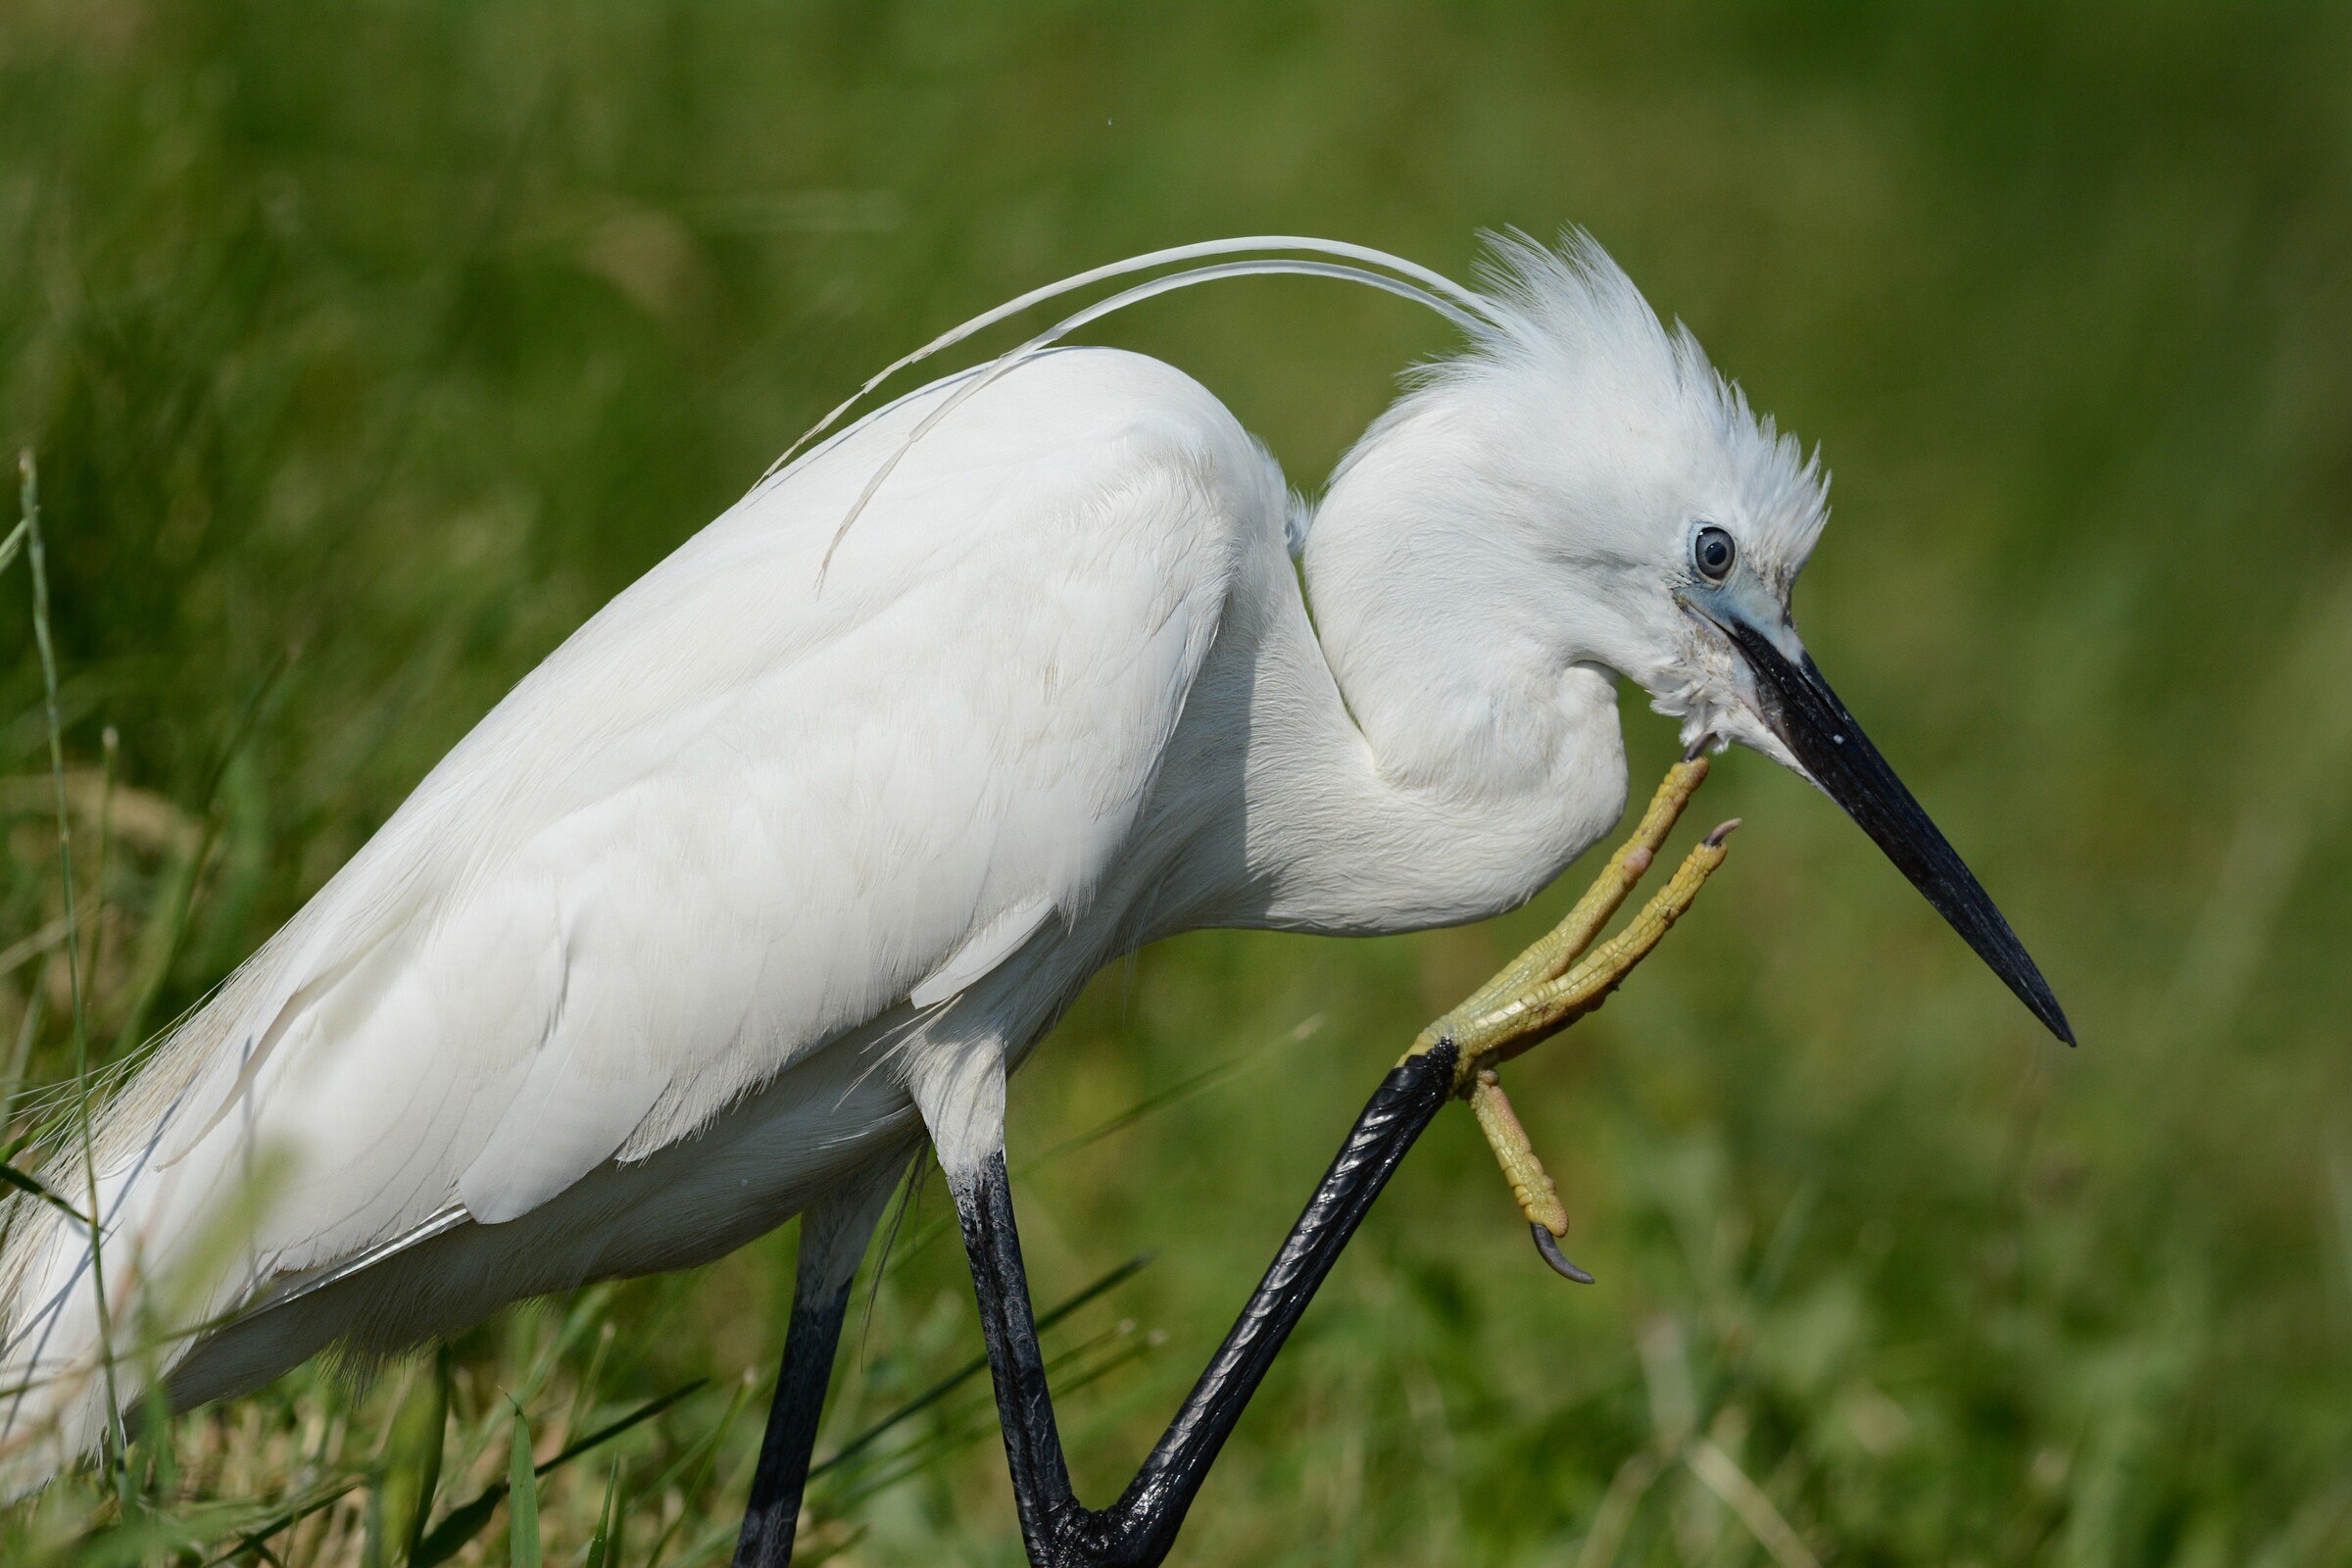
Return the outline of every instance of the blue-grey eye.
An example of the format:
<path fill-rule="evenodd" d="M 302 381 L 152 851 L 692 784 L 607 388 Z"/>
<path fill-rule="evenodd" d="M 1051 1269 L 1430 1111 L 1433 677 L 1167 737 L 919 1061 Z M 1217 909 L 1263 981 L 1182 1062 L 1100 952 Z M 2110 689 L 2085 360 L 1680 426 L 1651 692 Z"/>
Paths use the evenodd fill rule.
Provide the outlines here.
<path fill-rule="evenodd" d="M 1729 532 L 1720 526 L 1709 524 L 1699 528 L 1693 536 L 1691 548 L 1692 565 L 1699 575 L 1711 582 L 1720 583 L 1728 577 L 1737 560 L 1737 546 Z"/>

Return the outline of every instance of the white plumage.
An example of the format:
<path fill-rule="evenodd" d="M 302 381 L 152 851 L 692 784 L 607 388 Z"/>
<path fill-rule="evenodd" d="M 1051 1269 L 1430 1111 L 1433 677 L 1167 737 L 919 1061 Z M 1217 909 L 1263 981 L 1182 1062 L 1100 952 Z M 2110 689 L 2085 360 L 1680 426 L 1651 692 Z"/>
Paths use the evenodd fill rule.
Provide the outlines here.
<path fill-rule="evenodd" d="M 1777 616 L 1823 520 L 1822 480 L 1589 245 L 1560 256 L 1513 245 L 1469 352 L 1431 372 L 1359 443 L 1312 513 L 1212 395 L 1166 365 L 1112 350 L 1059 350 L 906 398 L 779 471 L 607 607 L 496 708 L 336 877 L 171 1039 L 104 1113 L 98 1147 L 115 1335 L 159 1348 L 121 1369 L 124 1398 L 153 1364 L 182 1403 L 244 1391 L 338 1339 L 381 1349 L 460 1327 L 517 1297 L 715 1257 L 931 1139 L 952 1166 L 1001 1146 L 1002 1077 L 1097 967 L 1155 936 L 1211 924 L 1361 934 L 1472 919 L 1525 901 L 1609 827 L 1626 797 L 1614 681 L 1631 677 L 1696 736 L 1741 740 L 1789 761 L 1727 638 L 1675 595 L 1692 518 L 1730 528 Z M 20 1489 L 99 1441 L 104 1405 L 85 1232 L 19 1202 L 6 1242 L 5 1421 Z M 208 1336 L 169 1335 L 275 1298 L 282 1303 Z M 71 1149 L 51 1168 L 62 1190 L 80 1191 Z"/>

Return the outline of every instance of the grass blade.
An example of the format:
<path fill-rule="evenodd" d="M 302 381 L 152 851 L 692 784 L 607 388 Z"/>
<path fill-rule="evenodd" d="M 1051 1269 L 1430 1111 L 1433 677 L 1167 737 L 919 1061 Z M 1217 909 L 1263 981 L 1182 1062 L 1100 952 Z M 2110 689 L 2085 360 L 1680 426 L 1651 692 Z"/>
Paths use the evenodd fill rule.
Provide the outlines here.
<path fill-rule="evenodd" d="M 1014 1178 L 1023 1178 L 1066 1156 L 1120 1132 L 1178 1102 L 1220 1088 L 1235 1078 L 1273 1063 L 1282 1053 L 1298 1047 L 1321 1032 L 1327 1016 L 1319 1011 L 1300 1021 L 1270 1045 L 1239 1052 L 1199 1070 L 1025 1159 L 1012 1169 Z M 957 1227 L 952 1212 L 922 1227 L 902 1246 L 894 1246 L 884 1266 L 885 1272 L 893 1272 Z"/>
<path fill-rule="evenodd" d="M 220 788 L 233 761 L 254 733 L 265 705 L 294 661 L 292 651 L 281 652 L 250 692 L 225 741 L 212 762 L 200 800 L 200 832 L 181 868 L 174 875 L 161 936 L 144 955 L 143 972 L 133 987 L 113 1046 L 119 1054 L 146 1040 L 146 1018 L 169 980 L 192 923 L 196 898 L 207 866 L 220 841 L 221 825 L 218 809 Z"/>
<path fill-rule="evenodd" d="M 999 1431 L 993 1412 L 955 1427 L 878 1462 L 883 1468 L 863 1476 L 835 1505 L 849 1508 L 982 1441 Z M 1132 1342 L 1093 1365 L 1084 1368 L 1054 1392 L 1062 1399 L 1150 1355 L 1156 1345 L 1152 1336 L 1132 1336 L 1115 1330 L 1102 1341 L 1130 1338 Z M 1053 1359 L 1049 1370 L 1064 1365 L 1097 1348 L 1092 1342 Z"/>
<path fill-rule="evenodd" d="M 419 1375 L 395 1413 L 386 1443 L 384 1471 L 379 1494 L 383 1540 L 387 1552 L 396 1552 L 395 1562 L 413 1563 L 424 1537 L 441 1473 L 447 1408 L 448 1357 L 445 1347 Z"/>
<path fill-rule="evenodd" d="M 509 1482 L 510 1501 L 510 1568 L 542 1568 L 538 1524 L 538 1488 L 528 1422 L 524 1413 L 518 1406 L 514 1421 Z"/>
<path fill-rule="evenodd" d="M 84 1227 L 94 1228 L 93 1221 L 34 1176 L 10 1163 L 0 1162 L 0 1182 L 53 1205 Z"/>
<path fill-rule="evenodd" d="M 605 1497 L 601 1506 L 596 1530 L 592 1537 L 584 1568 L 617 1568 L 617 1545 L 615 1541 L 620 1517 L 619 1504 L 620 1462 L 615 1458 L 611 1470 Z"/>
<path fill-rule="evenodd" d="M 455 1509 L 422 1539 L 412 1558 L 412 1568 L 436 1568 L 451 1558 L 484 1529 L 511 1489 L 511 1481 L 499 1481 Z M 535 1469 L 534 1474 L 541 1477 L 612 1440 L 664 1410 L 704 1387 L 704 1380 L 696 1380 L 656 1397 L 622 1417 L 574 1442 Z"/>
<path fill-rule="evenodd" d="M 933 1405 L 988 1368 L 985 1354 L 970 1360 L 901 1406 L 884 1415 L 808 1471 L 809 1481 L 851 1460 L 895 1428 Z M 1134 1255 L 1036 1319 L 1036 1332 L 1041 1336 L 1074 1312 L 1126 1282 L 1150 1263 L 1153 1254 L 1148 1252 Z"/>
<path fill-rule="evenodd" d="M 674 1477 L 690 1476 L 680 1488 L 686 1495 L 695 1495 L 701 1492 L 726 1437 L 742 1412 L 751 1386 L 748 1379 L 739 1384 L 726 1408 L 705 1437 L 687 1450 L 671 1468 L 669 1474 Z M 682 1511 L 659 1536 L 647 1560 L 649 1568 L 659 1568 L 676 1534 L 686 1523 L 687 1515 Z"/>
<path fill-rule="evenodd" d="M 1023 1162 L 1016 1173 L 1024 1175 L 1113 1135 L 1173 1104 L 1216 1089 L 1234 1077 L 1269 1064 L 1278 1054 L 1314 1037 L 1324 1026 L 1325 1014 L 1317 1012 L 1302 1020 L 1271 1047 L 1238 1052 L 1142 1099 L 1098 1123 L 1052 1146 Z"/>
<path fill-rule="evenodd" d="M 1718 1445 L 1702 1437 L 1691 1444 L 1683 1457 L 1687 1466 L 1733 1510 L 1781 1568 L 1821 1568 L 1817 1557 L 1763 1492 Z"/>
<path fill-rule="evenodd" d="M 352 1476 L 339 1478 L 283 1509 L 259 1525 L 242 1533 L 234 1543 L 205 1561 L 202 1568 L 216 1568 L 247 1553 L 269 1555 L 264 1544 L 269 1539 L 331 1506 L 363 1484 L 363 1478 Z"/>
<path fill-rule="evenodd" d="M 84 996 L 70 815 L 68 807 L 57 660 L 52 631 L 44 541 L 40 525 L 37 464 L 29 447 L 20 453 L 21 528 L 24 531 L 32 591 L 32 622 L 42 676 L 49 758 L 54 791 L 74 1054 L 76 1131 L 89 1211 L 83 1218 L 89 1234 L 91 1283 L 100 1341 L 109 1444 L 119 1450 L 123 1437 L 103 1250 L 90 1108 L 88 1024 Z"/>

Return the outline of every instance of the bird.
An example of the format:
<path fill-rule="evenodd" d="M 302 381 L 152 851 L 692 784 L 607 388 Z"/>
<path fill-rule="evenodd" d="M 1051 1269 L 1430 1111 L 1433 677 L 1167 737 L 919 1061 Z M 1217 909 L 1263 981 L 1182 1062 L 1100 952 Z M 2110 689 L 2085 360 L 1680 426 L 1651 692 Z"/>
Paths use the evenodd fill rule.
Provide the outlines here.
<path fill-rule="evenodd" d="M 1102 1510 L 1073 1496 L 1039 1356 L 1005 1164 L 1005 1082 L 1097 970 L 1159 938 L 1209 926 L 1367 936 L 1475 921 L 1525 904 L 1612 829 L 1629 801 L 1620 681 L 1677 725 L 1688 756 L 1595 898 L 1613 909 L 1711 756 L 1736 743 L 1797 772 L 1843 808 L 2052 1033 L 2073 1043 L 2055 996 L 1996 906 L 1831 689 L 1795 632 L 1789 595 L 1828 519 L 1828 469 L 1749 400 L 1584 230 L 1491 234 L 1474 285 L 1362 245 L 1256 235 L 1152 252 L 1057 281 L 964 323 L 871 380 L 726 511 L 603 608 L 491 710 L 310 901 L 153 1049 L 40 1171 L 88 1215 L 12 1198 L 0 1274 L 0 1483 L 17 1494 L 119 1440 L 120 1411 L 152 1390 L 179 1410 L 247 1393 L 328 1347 L 384 1355 L 459 1331 L 514 1299 L 709 1261 L 799 1216 L 799 1281 L 737 1562 L 785 1563 L 851 1282 L 894 1188 L 926 1150 L 947 1178 L 969 1259 L 1026 1549 L 1037 1564 L 1154 1563 L 1164 1557 L 1219 1444 L 1387 1175 L 1446 1098 L 1484 1093 L 1494 1061 L 1614 984 L 1563 935 L 1432 1029 L 1382 1080 L 1250 1305 L 1134 1484 Z M 1418 368 L 1310 500 L 1213 393 L 1164 360 L 1065 339 L 1115 311 L 1179 287 L 1274 272 L 1348 279 L 1436 310 L 1458 341 Z M 877 405 L 883 379 L 1047 300 L 1140 276 L 1007 352 Z M 1722 851 L 1715 834 L 1651 910 L 1650 942 Z"/>

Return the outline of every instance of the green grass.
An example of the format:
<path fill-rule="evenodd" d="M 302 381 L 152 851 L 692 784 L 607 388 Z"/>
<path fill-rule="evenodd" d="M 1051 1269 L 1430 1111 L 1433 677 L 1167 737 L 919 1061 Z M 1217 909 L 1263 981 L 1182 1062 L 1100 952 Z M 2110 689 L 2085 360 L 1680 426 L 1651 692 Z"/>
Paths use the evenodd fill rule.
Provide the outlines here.
<path fill-rule="evenodd" d="M 597 606 L 737 495 L 796 432 L 887 359 L 1022 287 L 1146 246 L 1250 230 L 1334 233 L 1461 270 L 1479 225 L 1585 223 L 1838 471 L 1838 513 L 1798 605 L 1822 662 L 2007 907 L 2069 1006 L 2083 1049 L 2054 1048 L 1833 808 L 1754 758 L 1732 759 L 1700 807 L 1749 823 L 1701 906 L 1609 1010 L 1513 1070 L 1513 1095 L 1563 1186 L 1592 1291 L 1543 1270 L 1466 1115 L 1444 1117 L 1376 1210 L 1212 1477 L 1178 1551 L 1190 1564 L 1790 1563 L 2302 1564 L 2352 1561 L 2352 12 L 2303 4 L 1671 7 L 1337 5 L 164 4 L 24 0 L 0 9 L 0 439 L 39 458 L 63 768 L 55 771 L 24 561 L 0 585 L 0 1051 L 20 1061 L 19 1129 L 87 1046 L 103 1064 L 188 1004 L 298 906 L 504 689 Z M 316 1368 L 137 1446 L 122 1482 L 81 1478 L 0 1517 L 0 1560 L 391 1563 L 436 1541 L 459 1563 L 535 1561 L 504 1489 L 530 1470 L 543 1561 L 670 1567 L 724 1558 L 782 1332 L 794 1243 L 779 1235 L 712 1268 L 516 1310 L 368 1384 Z M 1565 902 L 1560 890 L 1491 927 L 1360 944 L 1210 934 L 1147 953 L 1092 990 L 1016 1088 L 1012 1140 L 1040 1300 L 1066 1299 L 1146 1247 L 1157 1257 L 1054 1330 L 1081 1491 L 1105 1497 L 1181 1396 L 1385 1062 Z M 1155 303 L 1107 334 L 1200 374 L 1310 483 L 1439 337 L 1420 314 L 1354 291 L 1270 279 Z M 984 1379 L 966 1377 L 816 1481 L 807 1544 L 845 1565 L 1020 1560 Z M 979 1343 L 935 1183 L 920 1199 L 841 1363 L 821 1454 L 953 1376 Z M 1663 764 L 1670 738 L 1629 703 L 1638 772 Z M 56 802 L 75 849 L 68 922 Z M 552 1460 L 703 1379 L 590 1450 Z"/>

